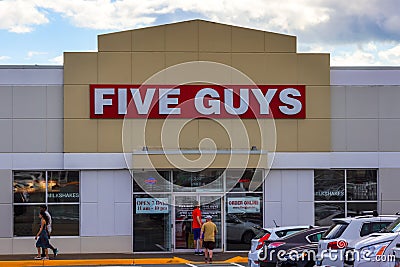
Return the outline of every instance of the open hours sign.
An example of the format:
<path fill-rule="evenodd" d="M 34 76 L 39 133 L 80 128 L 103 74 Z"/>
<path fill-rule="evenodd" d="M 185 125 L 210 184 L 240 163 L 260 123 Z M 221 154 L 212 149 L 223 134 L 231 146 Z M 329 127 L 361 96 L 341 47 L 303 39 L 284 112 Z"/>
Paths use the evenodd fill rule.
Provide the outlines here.
<path fill-rule="evenodd" d="M 137 198 L 136 201 L 136 214 L 144 214 L 142 213 L 149 214 L 154 214 L 167 213 L 169 212 L 168 199 L 169 198 L 161 198 L 157 199 L 151 198 Z"/>

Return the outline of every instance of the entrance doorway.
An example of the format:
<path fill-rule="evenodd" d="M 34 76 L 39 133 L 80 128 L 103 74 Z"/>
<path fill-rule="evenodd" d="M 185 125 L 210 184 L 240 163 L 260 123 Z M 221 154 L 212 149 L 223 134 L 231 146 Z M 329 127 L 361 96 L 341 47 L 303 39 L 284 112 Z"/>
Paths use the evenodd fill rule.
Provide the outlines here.
<path fill-rule="evenodd" d="M 173 225 L 174 241 L 174 250 L 180 252 L 189 252 L 194 251 L 194 243 L 192 229 L 192 213 L 195 203 L 200 203 L 200 207 L 202 214 L 202 221 L 205 222 L 205 218 L 208 214 L 212 216 L 212 221 L 216 224 L 218 232 L 216 236 L 216 244 L 215 251 L 222 251 L 222 239 L 223 225 L 222 221 L 223 215 L 222 195 L 194 194 L 189 195 L 175 195 L 174 200 L 174 221 Z"/>

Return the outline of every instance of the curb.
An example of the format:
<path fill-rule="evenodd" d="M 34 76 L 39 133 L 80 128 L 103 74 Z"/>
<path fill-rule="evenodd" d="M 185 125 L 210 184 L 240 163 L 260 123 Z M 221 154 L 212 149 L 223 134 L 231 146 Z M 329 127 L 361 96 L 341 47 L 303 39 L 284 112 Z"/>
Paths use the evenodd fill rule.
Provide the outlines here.
<path fill-rule="evenodd" d="M 82 266 L 105 265 L 127 265 L 150 264 L 187 264 L 193 263 L 195 264 L 200 262 L 190 261 L 182 258 L 176 257 L 171 258 L 154 258 L 132 259 L 114 259 L 76 260 L 35 260 L 13 261 L 0 261 L 0 266 L 14 267 L 37 266 Z M 227 260 L 218 262 L 219 261 L 215 261 L 215 263 L 247 263 L 247 258 L 239 256 Z"/>

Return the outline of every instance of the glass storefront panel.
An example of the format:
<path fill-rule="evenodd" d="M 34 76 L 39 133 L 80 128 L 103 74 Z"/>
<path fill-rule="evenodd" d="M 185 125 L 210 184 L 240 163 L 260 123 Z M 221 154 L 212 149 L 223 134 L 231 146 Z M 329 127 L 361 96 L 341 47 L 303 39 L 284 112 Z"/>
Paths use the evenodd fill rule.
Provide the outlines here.
<path fill-rule="evenodd" d="M 193 249 L 194 245 L 192 229 L 192 212 L 197 201 L 197 197 L 193 195 L 194 196 L 175 196 L 175 204 L 174 202 L 175 210 L 175 249 Z M 205 214 L 202 214 L 203 219 Z"/>
<path fill-rule="evenodd" d="M 40 222 L 38 216 L 40 211 L 39 206 L 18 205 L 14 205 L 14 236 L 32 236 L 36 235 L 40 225 L 39 226 Z"/>
<path fill-rule="evenodd" d="M 223 170 L 215 169 L 207 169 L 202 171 L 197 172 L 177 171 L 173 171 L 173 182 L 174 186 L 173 191 L 176 192 L 223 192 Z"/>
<path fill-rule="evenodd" d="M 315 198 L 314 196 L 315 201 L 336 201 L 340 200 L 345 201 L 345 174 L 344 170 L 314 170 L 314 190 Z"/>
<path fill-rule="evenodd" d="M 349 216 L 354 215 L 352 216 L 368 214 L 370 215 L 374 212 L 373 211 L 377 209 L 377 202 L 362 202 L 354 203 L 356 202 L 351 202 L 347 204 L 347 214 L 348 212 Z"/>
<path fill-rule="evenodd" d="M 48 174 L 48 202 L 79 202 L 79 171 L 49 171 Z"/>
<path fill-rule="evenodd" d="M 170 175 L 170 171 L 145 171 L 135 170 L 133 174 L 134 180 L 134 192 L 168 192 L 171 190 Z"/>
<path fill-rule="evenodd" d="M 226 214 L 225 223 L 227 244 L 226 249 L 232 251 L 237 251 L 248 250 L 252 238 L 256 236 L 263 224 L 263 194 L 247 193 L 242 194 L 232 193 L 226 195 Z"/>
<path fill-rule="evenodd" d="M 241 192 L 258 191 L 262 191 L 262 183 L 263 181 L 262 170 L 250 169 L 243 170 L 226 170 L 226 190 L 230 192 Z"/>
<path fill-rule="evenodd" d="M 347 170 L 347 200 L 377 200 L 377 170 Z"/>
<path fill-rule="evenodd" d="M 134 196 L 134 211 L 133 220 L 134 226 L 133 247 L 134 251 L 139 251 L 143 252 L 150 251 L 171 251 L 171 209 L 170 200 L 167 195 L 157 195 L 157 199 L 147 194 L 139 194 Z"/>
<path fill-rule="evenodd" d="M 41 203 L 45 202 L 46 182 L 46 177 L 44 171 L 15 171 L 13 179 L 14 199 L 14 203 Z"/>
<path fill-rule="evenodd" d="M 326 202 L 328 203 L 315 203 L 315 225 L 322 226 L 328 226 L 332 224 L 332 219 L 337 218 L 342 218 L 346 217 L 345 210 L 345 203 L 330 203 Z"/>
<path fill-rule="evenodd" d="M 219 196 L 200 196 L 201 209 L 202 211 L 203 222 L 206 222 L 205 218 L 208 214 L 212 216 L 212 222 L 216 224 L 217 229 L 217 233 L 215 239 L 215 249 L 220 249 L 221 247 L 222 220 L 221 211 L 221 197 Z"/>

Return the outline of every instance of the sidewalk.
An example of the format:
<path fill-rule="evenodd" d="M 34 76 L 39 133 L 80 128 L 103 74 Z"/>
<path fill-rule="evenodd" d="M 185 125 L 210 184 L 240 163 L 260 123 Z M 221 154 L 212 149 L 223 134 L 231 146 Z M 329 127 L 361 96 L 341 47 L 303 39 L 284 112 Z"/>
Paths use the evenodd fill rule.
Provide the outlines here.
<path fill-rule="evenodd" d="M 103 253 L 99 254 L 60 254 L 54 259 L 51 255 L 50 260 L 33 260 L 34 254 L 26 255 L 0 255 L 0 266 L 18 267 L 27 266 L 80 266 L 103 265 L 130 265 L 134 264 L 138 265 L 147 264 L 189 264 L 204 263 L 204 256 L 195 255 L 191 253 L 174 253 L 152 254 L 133 253 L 121 254 L 111 254 L 113 253 L 106 254 Z M 238 263 L 247 266 L 247 253 L 241 252 L 216 252 L 213 257 L 213 261 L 215 264 L 222 263 Z"/>

